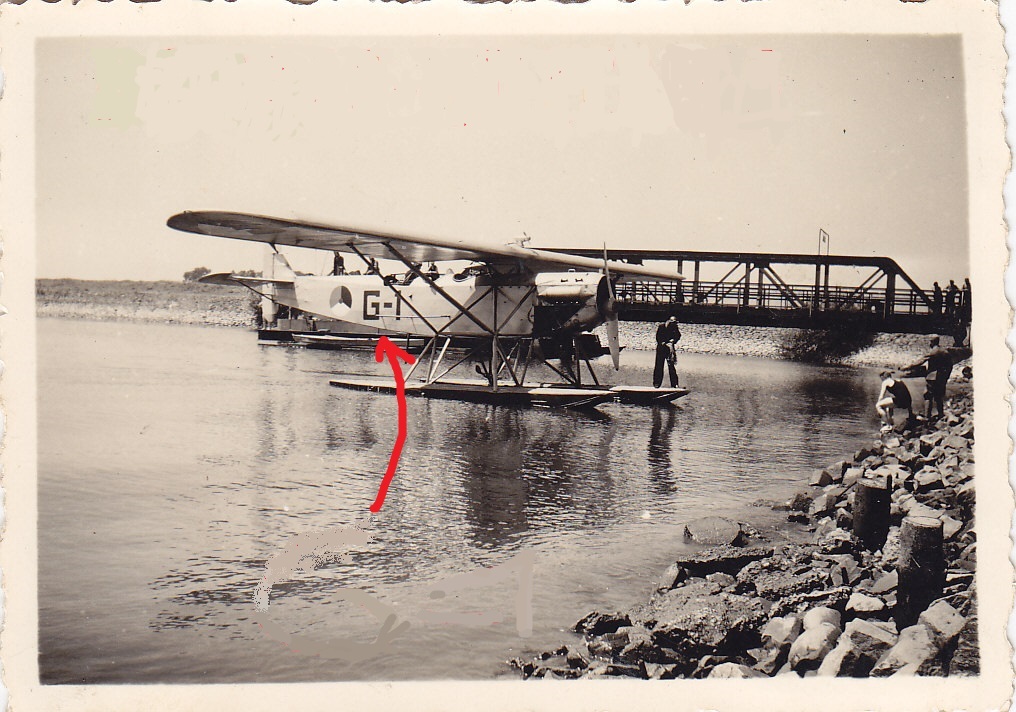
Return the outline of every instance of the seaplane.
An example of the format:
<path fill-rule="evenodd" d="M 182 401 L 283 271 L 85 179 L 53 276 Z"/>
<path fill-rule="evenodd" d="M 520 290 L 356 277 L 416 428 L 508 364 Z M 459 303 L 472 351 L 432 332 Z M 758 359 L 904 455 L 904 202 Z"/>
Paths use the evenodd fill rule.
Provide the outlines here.
<path fill-rule="evenodd" d="M 411 236 L 233 212 L 197 211 L 175 214 L 166 221 L 170 228 L 190 233 L 266 243 L 272 251 L 261 278 L 222 273 L 205 276 L 204 282 L 241 284 L 268 300 L 326 318 L 427 340 L 406 378 L 405 395 L 490 403 L 549 407 L 590 408 L 612 401 L 642 405 L 667 404 L 687 394 L 687 389 L 603 384 L 590 361 L 609 353 L 616 371 L 620 362 L 616 283 L 635 278 L 678 281 L 684 278 L 674 270 L 608 260 L 586 257 L 527 247 L 526 240 L 500 245 L 428 236 Z M 356 255 L 368 266 L 367 274 L 305 275 L 296 273 L 278 249 L 282 245 Z M 338 376 L 330 381 L 332 386 L 384 393 L 397 392 L 391 380 L 361 376 Z M 561 380 L 549 383 L 526 381 L 532 363 L 542 363 Z M 381 260 L 403 266 L 405 271 L 382 274 Z M 605 351 L 592 330 L 604 324 L 608 345 Z M 460 377 L 467 368 L 469 378 Z"/>

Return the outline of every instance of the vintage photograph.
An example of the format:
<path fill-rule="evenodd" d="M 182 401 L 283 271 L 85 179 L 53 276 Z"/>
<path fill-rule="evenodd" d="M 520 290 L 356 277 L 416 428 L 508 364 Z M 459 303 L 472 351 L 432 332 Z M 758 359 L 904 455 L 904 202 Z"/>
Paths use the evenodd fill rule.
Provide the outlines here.
<path fill-rule="evenodd" d="M 1009 651 L 1002 636 L 1011 598 L 1005 395 L 1002 184 L 1007 155 L 1001 123 L 1001 34 L 990 5 L 958 4 L 956 29 L 945 32 L 941 8 L 926 28 L 823 31 L 763 21 L 755 31 L 524 32 L 491 24 L 461 32 L 393 31 L 202 32 L 184 27 L 38 36 L 31 45 L 32 71 L 6 77 L 30 83 L 34 200 L 25 206 L 30 252 L 31 309 L 34 421 L 31 523 L 17 522 L 20 489 L 8 496 L 8 530 L 25 537 L 35 594 L 33 695 L 55 700 L 70 689 L 237 685 L 255 701 L 262 683 L 498 682 L 526 697 L 550 679 L 557 698 L 609 678 L 654 695 L 706 680 L 882 678 L 935 700 L 936 678 L 948 678 L 958 700 L 1008 700 Z M 21 412 L 6 411 L 16 453 Z M 982 55 L 970 39 L 984 35 L 998 43 Z M 848 699 L 878 701 L 854 686 Z"/>

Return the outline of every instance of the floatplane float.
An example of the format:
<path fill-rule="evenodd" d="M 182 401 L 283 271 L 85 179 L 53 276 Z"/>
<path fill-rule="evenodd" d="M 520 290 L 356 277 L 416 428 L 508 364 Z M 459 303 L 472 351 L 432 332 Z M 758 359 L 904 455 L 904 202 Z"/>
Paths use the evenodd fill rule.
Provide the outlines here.
<path fill-rule="evenodd" d="M 525 241 L 493 246 L 474 241 L 403 235 L 239 213 L 205 211 L 179 213 L 168 220 L 169 227 L 185 232 L 266 243 L 273 248 L 262 278 L 219 273 L 206 276 L 203 282 L 243 284 L 273 305 L 281 304 L 323 317 L 427 339 L 406 378 L 405 394 L 485 403 L 580 408 L 587 408 L 611 401 L 645 405 L 669 403 L 687 394 L 687 389 L 602 384 L 590 361 L 605 352 L 592 330 L 606 324 L 608 348 L 615 370 L 619 369 L 620 353 L 615 284 L 630 278 L 679 281 L 684 278 L 674 270 L 607 260 L 603 260 L 529 248 Z M 371 267 L 369 275 L 297 275 L 277 248 L 282 245 L 354 254 Z M 393 394 L 397 388 L 391 379 L 342 375 L 329 381 L 335 387 Z M 526 381 L 531 363 L 542 363 L 562 380 L 551 384 Z M 403 274 L 382 274 L 377 260 L 397 261 L 407 269 Z M 480 378 L 455 377 L 454 371 L 470 367 Z M 452 262 L 469 264 L 458 272 L 438 268 Z M 583 366 L 589 379 L 583 383 Z"/>

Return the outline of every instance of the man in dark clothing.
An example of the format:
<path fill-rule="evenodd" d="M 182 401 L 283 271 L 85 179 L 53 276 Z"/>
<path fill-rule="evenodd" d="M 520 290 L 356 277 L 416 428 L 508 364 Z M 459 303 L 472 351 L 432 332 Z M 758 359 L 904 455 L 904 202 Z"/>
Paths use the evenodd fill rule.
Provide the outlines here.
<path fill-rule="evenodd" d="M 681 334 L 676 316 L 672 316 L 658 327 L 656 335 L 657 346 L 656 351 L 656 359 L 653 382 L 655 388 L 662 387 L 665 362 L 669 369 L 671 387 L 676 388 L 678 384 L 678 377 L 675 364 L 676 360 L 675 345 L 681 338 Z"/>
<path fill-rule="evenodd" d="M 941 314 L 943 305 L 944 297 L 943 292 L 938 282 L 937 281 L 933 283 L 933 295 L 932 297 L 933 313 L 937 314 Z"/>
<path fill-rule="evenodd" d="M 947 385 L 953 366 L 953 361 L 949 352 L 940 346 L 940 340 L 938 336 L 932 336 L 930 344 L 932 349 L 927 356 L 916 365 L 926 364 L 926 390 L 925 394 L 926 404 L 926 417 L 929 421 L 932 416 L 933 405 L 936 406 L 939 418 L 944 415 L 944 399 Z"/>
<path fill-rule="evenodd" d="M 969 278 L 966 278 L 960 294 L 960 316 L 968 323 L 970 322 L 972 315 L 971 287 Z"/>
<path fill-rule="evenodd" d="M 960 293 L 959 289 L 953 280 L 950 281 L 946 291 L 946 314 L 953 314 L 956 312 L 959 302 L 959 297 Z"/>

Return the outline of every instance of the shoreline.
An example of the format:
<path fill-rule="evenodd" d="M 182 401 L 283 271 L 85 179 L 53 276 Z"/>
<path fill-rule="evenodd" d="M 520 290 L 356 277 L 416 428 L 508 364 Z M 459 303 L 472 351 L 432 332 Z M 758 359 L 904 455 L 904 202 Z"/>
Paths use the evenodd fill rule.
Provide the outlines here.
<path fill-rule="evenodd" d="M 185 324 L 256 329 L 257 298 L 244 288 L 185 282 L 92 281 L 63 279 L 41 279 L 36 281 L 36 316 L 44 318 L 62 318 L 99 321 L 132 321 L 169 324 Z M 780 328 L 682 324 L 683 338 L 679 345 L 679 352 L 739 356 L 784 360 L 782 345 L 799 330 Z M 832 365 L 899 369 L 917 360 L 927 349 L 927 336 L 906 334 L 878 334 L 873 344 Z M 639 322 L 621 322 L 620 327 L 621 345 L 634 350 L 654 350 L 656 324 Z"/>
<path fill-rule="evenodd" d="M 761 533 L 748 524 L 713 518 L 689 523 L 685 537 L 703 548 L 677 558 L 662 576 L 649 599 L 624 610 L 591 611 L 572 627 L 576 637 L 555 650 L 505 661 L 524 678 L 630 677 L 644 679 L 773 677 L 777 676 L 884 677 L 894 674 L 977 676 L 979 669 L 975 567 L 973 431 L 972 394 L 965 383 L 951 390 L 945 417 L 934 423 L 919 422 L 911 431 L 889 433 L 812 476 L 809 486 L 783 504 L 757 502 L 785 515 L 798 537 L 777 526 Z"/>

